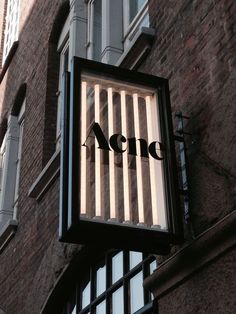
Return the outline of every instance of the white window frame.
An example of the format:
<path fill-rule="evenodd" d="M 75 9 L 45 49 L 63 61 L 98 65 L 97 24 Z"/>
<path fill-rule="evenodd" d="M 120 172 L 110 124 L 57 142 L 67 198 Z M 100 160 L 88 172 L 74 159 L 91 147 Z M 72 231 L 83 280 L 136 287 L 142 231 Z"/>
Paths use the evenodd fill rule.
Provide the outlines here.
<path fill-rule="evenodd" d="M 1 147 L 1 151 L 3 158 L 3 163 L 1 183 L 0 211 L 0 235 L 5 226 L 11 221 L 17 221 L 17 213 L 19 190 L 20 169 L 22 152 L 22 145 L 23 133 L 24 121 L 25 99 L 22 104 L 21 109 L 18 115 L 10 115 L 8 119 L 8 127 Z"/>
<path fill-rule="evenodd" d="M 5 61 L 14 42 L 18 39 L 19 27 L 20 6 L 20 0 L 8 0 L 7 3 L 7 9 L 5 21 L 4 41 L 3 54 L 3 58 L 2 63 L 3 65 Z"/>
<path fill-rule="evenodd" d="M 60 150 L 61 129 L 61 110 L 63 98 L 62 100 L 62 95 L 63 85 L 62 87 L 63 81 L 63 75 L 64 71 L 65 57 L 66 53 L 68 53 L 68 64 L 69 62 L 69 17 L 68 15 L 66 22 L 65 22 L 58 41 L 57 50 L 60 54 L 60 65 L 59 70 L 58 89 L 57 94 L 58 98 L 57 105 L 57 116 L 56 137 L 56 150 Z"/>
<path fill-rule="evenodd" d="M 14 204 L 13 219 L 16 220 L 17 218 L 18 201 L 19 197 L 19 192 L 20 172 L 21 160 L 22 152 L 23 132 L 24 127 L 25 107 L 25 101 L 24 101 L 21 107 L 21 109 L 18 116 L 18 129 L 19 133 L 18 152 L 16 162 L 16 172 L 15 187 L 14 200 Z"/>

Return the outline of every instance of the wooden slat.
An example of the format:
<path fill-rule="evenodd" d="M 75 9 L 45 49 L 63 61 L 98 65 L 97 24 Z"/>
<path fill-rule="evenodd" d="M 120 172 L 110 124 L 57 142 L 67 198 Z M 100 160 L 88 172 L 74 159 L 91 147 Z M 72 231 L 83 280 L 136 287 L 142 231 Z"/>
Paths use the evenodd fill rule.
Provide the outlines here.
<path fill-rule="evenodd" d="M 109 151 L 109 183 L 110 203 L 110 219 L 115 219 L 117 218 L 116 209 L 117 205 L 116 190 L 116 185 L 115 164 L 115 154 L 113 150 Z M 108 95 L 108 131 L 109 137 L 113 135 L 115 133 L 114 130 L 114 118 L 113 97 L 113 91 L 112 87 L 107 89 Z"/>
<path fill-rule="evenodd" d="M 97 217 L 101 217 L 102 211 L 102 199 L 101 194 L 102 196 L 101 179 L 101 150 L 96 148 L 100 145 L 98 145 L 98 141 L 96 139 L 95 144 L 95 216 Z M 100 86 L 99 84 L 95 84 L 94 88 L 95 94 L 95 122 L 100 124 Z"/>
<path fill-rule="evenodd" d="M 144 218 L 144 209 L 143 188 L 142 168 L 142 164 L 141 153 L 139 144 L 138 141 L 136 146 L 137 148 L 136 164 L 137 178 L 137 188 L 138 208 L 138 213 L 139 221 L 140 225 L 145 223 Z M 140 131 L 139 109 L 138 106 L 138 94 L 134 92 L 133 97 L 133 101 L 134 121 L 134 126 L 135 136 L 137 140 L 141 138 Z"/>
<path fill-rule="evenodd" d="M 127 152 L 122 153 L 123 167 L 123 181 L 124 201 L 124 218 L 125 222 L 130 222 L 130 212 L 131 208 L 130 191 L 130 182 L 128 167 L 128 156 Z M 127 133 L 128 135 L 127 128 L 127 120 L 126 99 L 126 93 L 123 89 L 120 93 L 121 97 L 121 115 L 122 135 L 127 138 Z"/>
<path fill-rule="evenodd" d="M 166 216 L 165 209 L 166 211 L 165 196 L 164 177 L 163 170 L 163 161 L 157 160 L 150 156 L 149 161 L 150 177 L 151 191 L 152 211 L 153 225 L 157 227 L 166 228 L 167 224 L 166 220 Z M 161 142 L 160 128 L 158 124 L 157 106 L 156 101 L 158 100 L 154 96 L 152 101 L 150 96 L 146 96 L 145 101 L 146 99 L 146 112 L 147 120 L 148 142 L 150 143 L 154 141 L 158 141 Z"/>

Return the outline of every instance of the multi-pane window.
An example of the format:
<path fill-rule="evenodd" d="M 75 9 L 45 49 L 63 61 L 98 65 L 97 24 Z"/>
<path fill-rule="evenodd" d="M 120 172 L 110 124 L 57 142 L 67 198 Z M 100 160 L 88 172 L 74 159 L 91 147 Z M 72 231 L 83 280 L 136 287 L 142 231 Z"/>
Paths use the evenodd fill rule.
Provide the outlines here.
<path fill-rule="evenodd" d="M 143 280 L 153 272 L 157 265 L 155 257 L 147 257 L 142 253 L 131 251 L 121 251 L 106 254 L 104 258 L 97 263 L 91 265 L 84 274 L 79 276 L 80 279 L 70 301 L 66 305 L 63 314 L 73 314 L 77 313 L 82 314 L 94 313 L 99 314 L 104 314 L 108 313 L 117 314 L 132 314 L 137 313 L 143 309 L 142 313 L 149 313 L 152 306 L 152 298 L 151 294 L 143 290 Z M 148 312 L 145 312 L 145 308 L 147 308 Z M 147 303 L 149 306 L 144 308 Z"/>
<path fill-rule="evenodd" d="M 7 3 L 6 21 L 5 24 L 4 40 L 3 59 L 3 64 L 11 48 L 13 43 L 17 40 L 18 36 L 19 16 L 19 12 L 20 0 L 8 0 Z"/>

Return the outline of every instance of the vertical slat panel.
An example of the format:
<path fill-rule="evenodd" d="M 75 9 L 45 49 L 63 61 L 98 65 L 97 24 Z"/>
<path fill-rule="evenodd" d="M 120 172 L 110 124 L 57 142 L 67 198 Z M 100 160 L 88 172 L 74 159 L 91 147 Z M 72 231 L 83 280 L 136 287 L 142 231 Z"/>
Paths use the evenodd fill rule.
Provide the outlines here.
<path fill-rule="evenodd" d="M 109 181 L 110 201 L 110 219 L 115 219 L 117 218 L 116 211 L 117 202 L 116 197 L 116 187 L 115 166 L 115 155 L 113 150 L 109 152 Z M 111 87 L 107 89 L 108 95 L 108 131 L 109 137 L 113 135 L 115 133 L 114 130 L 114 118 L 113 97 L 113 90 Z"/>
<path fill-rule="evenodd" d="M 123 167 L 123 181 L 124 201 L 124 218 L 125 222 L 130 222 L 130 184 L 129 180 L 130 180 L 129 176 L 128 165 L 128 155 L 125 151 L 122 155 Z M 122 135 L 124 135 L 127 139 L 127 133 L 128 135 L 127 128 L 127 120 L 126 99 L 126 93 L 124 90 L 120 92 L 121 98 L 121 115 Z"/>
<path fill-rule="evenodd" d="M 96 148 L 99 146 L 96 138 L 95 145 L 95 216 L 97 217 L 101 217 L 102 204 L 101 203 L 102 200 L 101 195 L 102 192 L 101 187 L 101 150 Z M 95 84 L 94 88 L 95 98 L 95 102 L 94 100 L 95 106 L 95 122 L 99 124 L 100 124 L 100 86 L 99 84 Z"/>
<path fill-rule="evenodd" d="M 143 224 L 144 222 L 144 209 L 143 190 L 142 169 L 141 151 L 139 143 L 137 141 L 137 151 L 136 164 L 137 170 L 136 168 L 137 174 L 137 185 L 138 209 L 139 223 Z M 133 96 L 133 100 L 134 120 L 134 126 L 136 140 L 141 138 L 140 133 L 140 131 L 139 112 L 138 107 L 138 94 L 134 92 Z"/>
<path fill-rule="evenodd" d="M 87 185 L 86 156 L 87 147 L 85 146 L 81 146 L 81 189 L 80 193 L 81 203 L 80 213 L 83 215 L 86 215 L 87 204 L 86 200 L 87 196 L 86 185 Z M 86 139 L 87 125 L 87 84 L 86 82 L 82 82 L 81 87 L 82 91 L 81 92 L 81 144 L 82 142 L 83 144 Z"/>
<path fill-rule="evenodd" d="M 150 156 L 149 162 L 150 168 L 151 197 L 152 199 L 152 209 L 153 225 L 155 226 L 166 227 L 165 199 L 164 183 L 163 170 L 163 162 L 155 159 Z M 150 96 L 146 96 L 146 107 L 147 117 L 148 135 L 148 139 L 149 143 L 156 141 L 161 141 L 160 128 L 159 130 L 157 111 L 156 96 L 152 103 Z"/>

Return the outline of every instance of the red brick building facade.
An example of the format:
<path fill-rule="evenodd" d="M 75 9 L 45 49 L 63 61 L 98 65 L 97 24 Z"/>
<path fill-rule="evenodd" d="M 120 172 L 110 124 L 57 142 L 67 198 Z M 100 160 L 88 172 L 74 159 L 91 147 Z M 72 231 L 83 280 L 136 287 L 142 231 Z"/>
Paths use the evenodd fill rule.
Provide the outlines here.
<path fill-rule="evenodd" d="M 2 143 L 1 159 L 5 161 L 2 166 L 1 199 L 2 205 L 7 192 L 14 190 L 10 196 L 14 203 L 11 210 L 0 207 L 0 274 L 0 311 L 7 314 L 72 313 L 81 313 L 77 301 L 70 301 L 76 284 L 82 284 L 81 278 L 97 257 L 104 254 L 101 249 L 87 247 L 59 242 L 58 230 L 60 169 L 60 148 L 58 143 L 57 109 L 60 96 L 60 61 L 66 66 L 64 47 L 69 40 L 67 67 L 70 71 L 70 60 L 75 55 L 138 70 L 142 72 L 167 78 L 169 82 L 173 121 L 176 126 L 175 115 L 180 112 L 189 118 L 185 121 L 186 142 L 188 163 L 189 194 L 189 212 L 186 218 L 183 210 L 184 241 L 181 245 L 172 247 L 169 256 L 156 256 L 158 263 L 157 270 L 144 278 L 144 290 L 153 293 L 154 299 L 143 303 L 151 304 L 148 310 L 139 313 L 234 313 L 236 308 L 236 294 L 235 275 L 236 255 L 235 251 L 236 157 L 236 109 L 236 4 L 234 0 L 206 1 L 170 0 L 164 1 L 158 0 L 140 1 L 124 38 L 123 13 L 129 1 L 102 1 L 102 11 L 95 7 L 91 18 L 91 1 L 43 1 L 19 1 L 19 31 L 3 61 L 3 48 L 6 43 L 7 7 L 11 1 L 5 0 L 0 2 L 0 103 L 1 113 L 0 136 Z M 20 161 L 9 184 L 6 169 L 4 138 L 7 144 L 12 116 L 18 119 L 19 133 L 21 129 L 21 110 L 24 106 L 23 132 L 17 135 L 18 140 L 17 153 L 12 162 Z M 129 306 L 117 312 L 110 308 L 96 313 L 134 313 Z M 97 21 L 95 13 L 104 14 L 104 9 L 111 18 L 107 23 Z M 96 22 L 103 26 L 93 31 L 97 36 L 91 36 L 89 26 Z M 149 24 L 138 24 L 138 16 L 149 17 Z M 111 32 L 112 36 L 103 36 L 104 30 Z M 102 45 L 97 44 L 101 35 Z M 132 13 L 130 4 L 129 11 L 131 20 Z M 118 6 L 114 14 L 114 5 Z"/>

